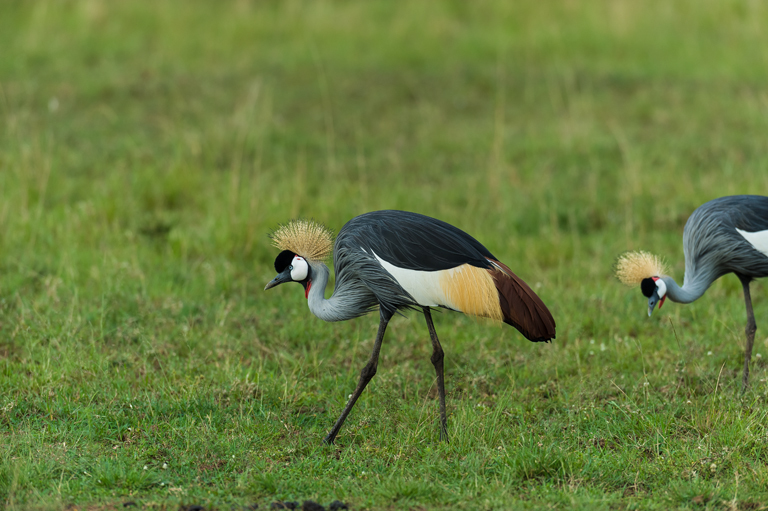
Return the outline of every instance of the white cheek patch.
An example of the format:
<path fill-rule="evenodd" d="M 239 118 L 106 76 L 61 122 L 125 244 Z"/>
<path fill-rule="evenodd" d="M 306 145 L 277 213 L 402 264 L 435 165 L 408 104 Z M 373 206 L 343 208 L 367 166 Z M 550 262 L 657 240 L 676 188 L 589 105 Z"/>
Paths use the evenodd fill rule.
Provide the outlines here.
<path fill-rule="evenodd" d="M 736 228 L 740 235 L 746 239 L 756 250 L 768 256 L 768 230 L 759 231 L 755 232 L 749 232 Z"/>
<path fill-rule="evenodd" d="M 291 264 L 292 268 L 290 273 L 292 280 L 297 281 L 302 281 L 307 278 L 308 272 L 308 264 L 304 259 L 299 256 L 295 256 Z"/>
<path fill-rule="evenodd" d="M 664 281 L 660 279 L 658 279 L 657 281 L 656 279 L 657 293 L 660 299 L 661 299 L 665 296 L 667 291 L 667 287 Z"/>

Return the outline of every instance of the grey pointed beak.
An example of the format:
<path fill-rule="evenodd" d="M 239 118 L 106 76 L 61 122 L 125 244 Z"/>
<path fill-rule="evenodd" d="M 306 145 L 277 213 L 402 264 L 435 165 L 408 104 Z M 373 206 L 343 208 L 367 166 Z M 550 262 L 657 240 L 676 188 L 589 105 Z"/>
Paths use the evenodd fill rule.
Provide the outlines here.
<path fill-rule="evenodd" d="M 648 314 L 649 318 L 651 316 L 654 309 L 659 300 L 658 294 L 655 290 L 651 297 L 649 297 L 648 302 Z"/>
<path fill-rule="evenodd" d="M 290 273 L 284 273 L 279 274 L 272 280 L 266 285 L 264 289 L 265 291 L 274 287 L 280 284 L 291 281 Z"/>

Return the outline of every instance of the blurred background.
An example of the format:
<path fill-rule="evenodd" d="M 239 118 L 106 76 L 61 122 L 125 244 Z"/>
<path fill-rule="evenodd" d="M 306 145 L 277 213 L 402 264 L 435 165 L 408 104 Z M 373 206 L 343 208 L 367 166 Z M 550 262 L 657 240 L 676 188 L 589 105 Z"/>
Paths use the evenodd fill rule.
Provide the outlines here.
<path fill-rule="evenodd" d="M 270 277 L 274 252 L 265 235 L 280 222 L 310 216 L 336 231 L 351 217 L 373 209 L 405 209 L 437 217 L 470 232 L 526 279 L 580 294 L 609 283 L 616 253 L 642 247 L 668 257 L 679 280 L 682 276 L 681 232 L 693 208 L 717 195 L 764 192 L 768 181 L 768 14 L 763 2 L 596 2 L 556 1 L 522 5 L 494 2 L 212 2 L 72 0 L 4 3 L 0 22 L 2 117 L 0 140 L 0 291 L 7 302 L 18 294 L 43 302 L 93 299 L 96 308 L 115 293 L 138 290 L 141 299 L 175 296 L 195 286 L 208 297 L 236 294 L 251 304 L 272 303 L 283 291 L 263 298 L 261 285 Z M 109 306 L 105 317 L 120 313 Z"/>
<path fill-rule="evenodd" d="M 311 217 L 336 231 L 351 217 L 375 209 L 404 209 L 438 217 L 472 234 L 536 289 L 558 320 L 558 341 L 544 350 L 514 333 L 445 313 L 437 320 L 455 396 L 493 397 L 492 387 L 536 388 L 558 376 L 574 395 L 593 400 L 609 377 L 667 381 L 682 356 L 702 361 L 690 396 L 704 390 L 722 365 L 735 382 L 742 358 L 743 304 L 738 279 L 725 277 L 697 305 L 668 307 L 650 322 L 639 290 L 622 288 L 612 277 L 612 265 L 621 251 L 643 248 L 666 257 L 679 283 L 683 278 L 682 229 L 694 208 L 713 197 L 741 193 L 766 194 L 768 181 L 768 4 L 757 0 L 623 1 L 348 1 L 7 0 L 0 7 L 0 357 L 3 430 L 46 453 L 79 431 L 95 464 L 132 422 L 122 399 L 145 399 L 164 410 L 164 422 L 182 421 L 174 405 L 188 412 L 210 398 L 214 418 L 239 424 L 217 397 L 226 391 L 285 420 L 297 420 L 294 411 L 323 398 L 330 401 L 316 422 L 298 421 L 307 438 L 319 438 L 333 418 L 368 351 L 376 320 L 371 317 L 329 326 L 310 316 L 299 288 L 264 291 L 276 253 L 266 233 L 294 217 Z M 418 319 L 394 324 L 384 366 L 405 372 L 376 377 L 394 389 L 415 385 L 414 408 L 432 387 L 427 345 Z M 7 460 L 8 485 L 25 498 L 48 487 L 33 475 L 50 469 L 22 456 L 26 469 Z M 257 453 L 272 447 L 270 428 L 258 433 L 242 424 L 241 444 L 206 437 L 210 449 L 228 459 L 225 443 Z M 131 457 L 160 460 L 175 450 L 148 433 Z M 82 405 L 92 414 L 114 414 L 101 428 L 82 418 Z M 73 476 L 72 494 L 93 495 L 89 481 Z M 760 286 L 753 293 L 758 319 L 768 311 Z M 241 386 L 261 374 L 260 401 Z M 267 494 L 270 487 L 243 485 L 253 494 Z M 16 443 L 5 451 L 6 460 L 18 454 Z M 764 350 L 765 331 L 758 330 L 758 348 Z"/>
<path fill-rule="evenodd" d="M 437 216 L 476 234 L 500 253 L 518 256 L 528 238 L 547 246 L 533 258 L 549 266 L 581 249 L 579 238 L 609 236 L 620 247 L 655 243 L 653 237 L 669 231 L 676 236 L 693 207 L 717 195 L 758 192 L 766 186 L 766 75 L 768 71 L 764 5 L 760 2 L 544 2 L 516 6 L 503 2 L 251 2 L 85 1 L 6 2 L 2 19 L 2 208 L 3 254 L 25 248 L 27 263 L 76 248 L 100 250 L 97 245 L 160 243 L 167 256 L 190 262 L 203 253 L 264 264 L 272 257 L 263 235 L 279 221 L 310 215 L 336 230 L 352 216 L 373 209 L 400 208 Z"/>

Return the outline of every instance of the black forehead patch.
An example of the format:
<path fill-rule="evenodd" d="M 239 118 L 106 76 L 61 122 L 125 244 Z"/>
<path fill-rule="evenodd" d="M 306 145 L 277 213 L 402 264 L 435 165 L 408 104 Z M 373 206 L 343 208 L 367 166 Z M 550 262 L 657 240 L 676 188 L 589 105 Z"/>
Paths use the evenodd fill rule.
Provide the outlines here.
<path fill-rule="evenodd" d="M 651 278 L 646 278 L 641 281 L 641 288 L 643 295 L 649 298 L 653 295 L 657 288 L 655 281 Z"/>
<path fill-rule="evenodd" d="M 291 263 L 296 254 L 288 250 L 283 250 L 277 257 L 274 264 L 275 265 L 275 269 L 278 273 L 282 273 Z"/>

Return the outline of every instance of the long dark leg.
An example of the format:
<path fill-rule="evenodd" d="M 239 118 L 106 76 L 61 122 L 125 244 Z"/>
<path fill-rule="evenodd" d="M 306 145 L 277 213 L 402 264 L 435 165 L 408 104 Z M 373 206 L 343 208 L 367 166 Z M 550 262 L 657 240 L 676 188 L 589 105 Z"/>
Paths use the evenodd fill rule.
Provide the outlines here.
<path fill-rule="evenodd" d="M 360 377 L 356 388 L 343 411 L 331 430 L 325 438 L 324 442 L 332 445 L 344 422 L 357 400 L 367 385 L 377 372 L 378 359 L 385 331 L 388 323 L 393 314 L 382 309 L 380 311 L 380 323 L 377 335 L 371 355 L 367 363 L 361 371 Z"/>
<path fill-rule="evenodd" d="M 751 278 L 739 275 L 741 282 L 742 282 L 747 314 L 747 322 L 745 330 L 747 339 L 746 343 L 744 369 L 742 382 L 743 384 L 742 392 L 746 391 L 748 385 L 749 369 L 749 362 L 750 364 L 756 329 L 756 324 L 753 311 L 750 292 L 750 284 Z"/>
<path fill-rule="evenodd" d="M 445 400 L 444 371 L 443 361 L 444 359 L 444 352 L 441 346 L 433 324 L 429 308 L 423 308 L 425 317 L 429 331 L 433 349 L 431 360 L 436 372 L 438 388 L 440 417 L 441 422 L 440 427 L 440 438 L 448 442 L 446 409 Z"/>

